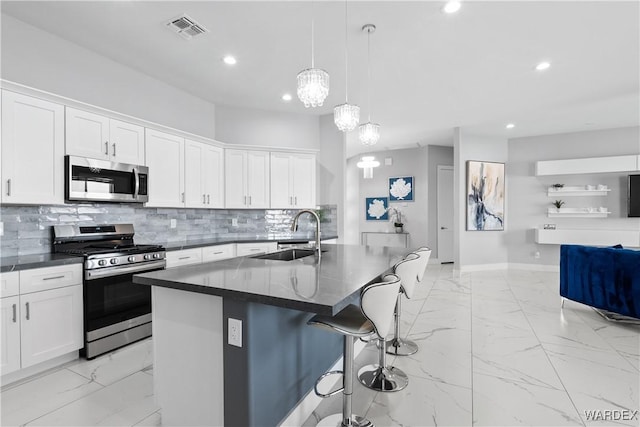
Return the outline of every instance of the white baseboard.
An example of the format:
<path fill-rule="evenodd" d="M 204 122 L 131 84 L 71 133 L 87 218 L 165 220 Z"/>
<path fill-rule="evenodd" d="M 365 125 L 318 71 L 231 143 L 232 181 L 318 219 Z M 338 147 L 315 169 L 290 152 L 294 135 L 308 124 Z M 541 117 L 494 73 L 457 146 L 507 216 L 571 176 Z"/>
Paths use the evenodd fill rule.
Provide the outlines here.
<path fill-rule="evenodd" d="M 300 402 L 279 425 L 282 427 L 288 427 L 301 426 L 310 417 L 313 412 L 319 405 L 323 399 L 316 395 L 312 388 Z M 356 358 L 365 347 L 367 343 L 357 339 L 354 345 L 354 358 Z M 342 370 L 343 357 L 340 357 L 332 367 L 327 371 Z M 342 378 L 338 375 L 336 380 L 332 387 Z"/>
<path fill-rule="evenodd" d="M 495 263 L 493 264 L 488 264 L 468 265 L 464 265 L 459 268 L 460 273 L 464 273 L 482 271 L 500 270 L 504 270 L 508 269 L 509 263 Z"/>
<path fill-rule="evenodd" d="M 509 263 L 509 270 L 523 270 L 532 271 L 553 272 L 559 272 L 559 265 L 530 264 L 528 263 Z"/>
<path fill-rule="evenodd" d="M 36 365 L 13 372 L 3 375 L 2 376 L 0 381 L 3 389 L 8 386 L 16 386 L 21 380 L 30 379 L 55 368 L 59 368 L 66 364 L 79 358 L 79 351 L 75 351 L 43 362 Z"/>

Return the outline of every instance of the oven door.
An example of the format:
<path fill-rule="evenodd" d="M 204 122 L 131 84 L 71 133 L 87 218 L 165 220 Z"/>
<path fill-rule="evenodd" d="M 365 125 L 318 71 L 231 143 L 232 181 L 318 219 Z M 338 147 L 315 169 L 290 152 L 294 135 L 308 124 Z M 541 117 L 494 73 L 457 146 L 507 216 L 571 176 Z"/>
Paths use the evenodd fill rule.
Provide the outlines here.
<path fill-rule="evenodd" d="M 121 274 L 101 275 L 96 274 L 94 278 L 86 274 L 84 284 L 84 316 L 86 341 L 94 341 L 123 331 L 151 321 L 151 287 L 133 283 L 132 279 L 134 274 L 164 269 L 164 262 L 154 263 L 155 267 L 127 272 Z"/>
<path fill-rule="evenodd" d="M 65 156 L 65 197 L 67 201 L 100 201 L 123 202 L 148 202 L 148 168 L 144 166 L 139 166 L 74 156 Z"/>

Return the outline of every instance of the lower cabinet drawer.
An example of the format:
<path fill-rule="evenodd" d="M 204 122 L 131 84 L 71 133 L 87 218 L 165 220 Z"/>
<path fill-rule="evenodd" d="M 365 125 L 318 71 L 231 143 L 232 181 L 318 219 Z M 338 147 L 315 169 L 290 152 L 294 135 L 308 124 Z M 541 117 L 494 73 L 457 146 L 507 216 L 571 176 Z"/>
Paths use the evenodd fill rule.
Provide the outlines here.
<path fill-rule="evenodd" d="M 266 243 L 255 243 L 237 244 L 236 251 L 236 256 L 241 257 L 239 256 L 255 255 L 263 253 L 268 253 L 273 252 L 277 250 L 277 242 L 268 242 Z"/>
<path fill-rule="evenodd" d="M 19 294 L 19 274 L 18 270 L 13 272 L 6 272 L 0 274 L 0 297 L 5 297 L 14 296 Z"/>
<path fill-rule="evenodd" d="M 235 257 L 236 248 L 236 244 L 226 244 L 224 245 L 219 245 L 206 247 L 202 248 L 202 262 L 208 262 L 222 260 L 231 258 Z"/>
<path fill-rule="evenodd" d="M 166 252 L 166 268 L 178 267 L 188 265 L 202 263 L 202 252 L 201 248 L 195 248 L 193 249 L 188 249 L 177 251 L 172 251 Z"/>
<path fill-rule="evenodd" d="M 23 294 L 82 284 L 82 264 L 70 264 L 66 265 L 25 270 L 20 271 L 20 294 Z"/>

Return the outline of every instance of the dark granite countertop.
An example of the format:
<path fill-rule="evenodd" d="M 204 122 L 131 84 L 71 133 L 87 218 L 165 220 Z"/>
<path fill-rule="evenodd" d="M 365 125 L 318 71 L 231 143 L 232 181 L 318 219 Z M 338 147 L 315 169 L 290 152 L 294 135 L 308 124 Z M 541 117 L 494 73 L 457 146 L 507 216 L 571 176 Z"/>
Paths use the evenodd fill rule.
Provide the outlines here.
<path fill-rule="evenodd" d="M 371 247 L 352 245 L 326 245 L 319 264 L 312 255 L 292 261 L 269 260 L 243 257 L 135 275 L 134 283 L 172 288 L 193 292 L 209 294 L 251 302 L 255 302 L 303 311 L 330 315 L 334 315 L 347 305 L 357 299 L 361 288 L 375 280 L 412 250 L 407 248 Z"/>
<path fill-rule="evenodd" d="M 172 251 L 217 245 L 236 243 L 278 242 L 289 243 L 312 241 L 315 240 L 315 233 L 309 233 L 277 234 L 263 234 L 245 235 L 227 236 L 218 238 L 208 239 L 186 242 L 170 242 L 160 243 L 165 247 L 167 251 Z M 338 235 L 321 235 L 321 240 L 326 240 L 338 238 Z"/>
<path fill-rule="evenodd" d="M 61 254 L 44 253 L 46 254 L 39 254 L 5 257 L 0 258 L 0 272 L 7 272 L 60 265 L 73 264 L 83 264 L 83 258 L 78 256 L 73 256 Z"/>

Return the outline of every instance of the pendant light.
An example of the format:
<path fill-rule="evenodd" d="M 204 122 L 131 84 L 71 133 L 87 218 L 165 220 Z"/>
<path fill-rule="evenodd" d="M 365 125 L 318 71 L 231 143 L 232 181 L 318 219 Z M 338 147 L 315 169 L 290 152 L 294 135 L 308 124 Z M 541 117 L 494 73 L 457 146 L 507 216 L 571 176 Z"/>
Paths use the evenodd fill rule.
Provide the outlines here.
<path fill-rule="evenodd" d="M 360 162 L 357 163 L 356 166 L 363 169 L 363 179 L 373 179 L 373 168 L 380 166 L 380 162 L 376 160 L 374 156 L 363 156 Z"/>
<path fill-rule="evenodd" d="M 305 107 L 313 107 L 322 106 L 325 99 L 328 95 L 329 89 L 329 75 L 324 69 L 315 68 L 314 53 L 314 30 L 313 1 L 312 4 L 312 15 L 311 38 L 311 68 L 301 71 L 297 76 L 297 94 L 300 100 L 304 103 Z"/>
<path fill-rule="evenodd" d="M 377 143 L 380 138 L 380 134 L 379 131 L 380 125 L 371 122 L 371 77 L 370 44 L 370 35 L 375 32 L 376 28 L 374 24 L 367 24 L 362 27 L 362 30 L 367 32 L 368 52 L 368 122 L 359 126 L 359 138 L 363 145 L 373 145 Z"/>
<path fill-rule="evenodd" d="M 340 131 L 346 132 L 353 130 L 358 125 L 360 117 L 360 107 L 356 105 L 348 103 L 348 25 L 347 4 L 347 0 L 345 0 L 345 103 L 334 107 L 334 122 Z"/>

